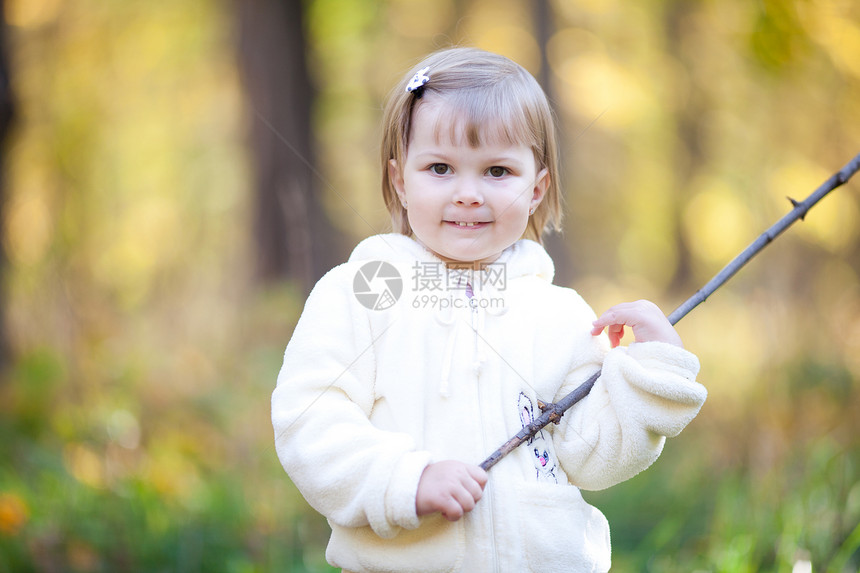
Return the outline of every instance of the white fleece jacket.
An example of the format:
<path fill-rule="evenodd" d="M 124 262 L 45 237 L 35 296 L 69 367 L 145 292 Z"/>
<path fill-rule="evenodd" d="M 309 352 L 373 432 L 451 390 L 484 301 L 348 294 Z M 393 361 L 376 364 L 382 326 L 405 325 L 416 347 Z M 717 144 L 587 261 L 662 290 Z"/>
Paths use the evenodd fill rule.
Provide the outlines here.
<path fill-rule="evenodd" d="M 486 272 L 452 272 L 420 244 L 401 234 L 373 236 L 359 244 L 348 261 L 324 275 L 311 293 L 287 349 L 271 403 L 277 453 L 288 474 L 310 504 L 327 518 L 333 532 L 325 555 L 332 565 L 356 572 L 527 571 L 607 571 L 610 566 L 609 527 L 603 515 L 583 500 L 579 489 L 603 489 L 631 477 L 655 462 L 667 437 L 676 436 L 699 411 L 707 392 L 696 380 L 698 358 L 684 349 L 658 342 L 637 343 L 609 350 L 606 336 L 590 336 L 594 313 L 575 291 L 550 284 L 555 270 L 543 247 L 525 239 L 512 246 Z M 602 367 L 603 372 L 588 396 L 566 413 L 560 424 L 549 426 L 493 467 L 481 502 L 462 519 L 451 524 L 438 515 L 418 518 L 415 507 L 417 484 L 427 463 L 449 459 L 478 463 L 540 413 L 536 402 L 555 402 Z M 397 272 L 386 274 L 379 261 L 390 263 Z M 392 297 L 373 300 L 387 286 Z"/>

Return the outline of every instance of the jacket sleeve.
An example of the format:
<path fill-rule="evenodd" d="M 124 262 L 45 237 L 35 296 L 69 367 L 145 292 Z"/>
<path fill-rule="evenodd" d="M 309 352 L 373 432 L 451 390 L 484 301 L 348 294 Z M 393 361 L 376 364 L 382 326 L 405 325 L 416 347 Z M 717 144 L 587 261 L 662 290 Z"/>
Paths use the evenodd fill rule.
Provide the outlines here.
<path fill-rule="evenodd" d="M 429 452 L 416 451 L 412 438 L 407 434 L 380 430 L 372 425 L 369 418 L 374 401 L 374 337 L 386 336 L 384 331 L 373 333 L 367 311 L 356 300 L 351 291 L 352 279 L 349 265 L 342 265 L 329 272 L 314 288 L 290 340 L 272 397 L 272 416 L 277 454 L 284 468 L 307 501 L 331 521 L 345 527 L 370 526 L 380 537 L 393 537 L 401 527 L 412 529 L 419 525 L 414 504 L 418 481 L 430 458 Z"/>
<path fill-rule="evenodd" d="M 697 415 L 706 397 L 706 389 L 695 380 L 700 365 L 696 356 L 682 348 L 662 342 L 635 343 L 605 352 L 606 341 L 592 337 L 590 359 L 582 360 L 573 367 L 556 399 L 560 399 L 588 378 L 602 366 L 602 372 L 588 396 L 571 408 L 553 434 L 556 452 L 570 482 L 584 489 L 599 490 L 626 480 L 647 468 L 660 456 L 666 437 L 674 437 Z"/>

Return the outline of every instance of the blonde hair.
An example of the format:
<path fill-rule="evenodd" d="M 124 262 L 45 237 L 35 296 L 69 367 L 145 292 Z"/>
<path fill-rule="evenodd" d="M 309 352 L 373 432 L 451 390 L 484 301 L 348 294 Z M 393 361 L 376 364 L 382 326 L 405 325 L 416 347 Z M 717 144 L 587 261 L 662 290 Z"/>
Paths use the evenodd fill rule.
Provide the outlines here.
<path fill-rule="evenodd" d="M 384 128 L 381 152 L 383 198 L 391 216 L 394 231 L 407 235 L 412 233 L 407 216 L 389 176 L 389 163 L 392 158 L 401 166 L 405 161 L 414 111 L 429 94 L 441 97 L 460 117 L 450 128 L 463 127 L 466 139 L 472 147 L 478 147 L 483 139 L 488 138 L 515 144 L 524 144 L 532 149 L 540 170 L 546 168 L 550 183 L 543 199 L 529 219 L 524 237 L 540 242 L 543 233 L 549 229 L 560 230 L 561 204 L 559 185 L 558 149 L 552 112 L 544 92 L 533 76 L 520 66 L 506 57 L 473 48 L 451 48 L 432 53 L 408 72 L 392 90 L 385 105 L 383 124 Z M 406 92 L 406 86 L 416 73 L 426 67 L 429 80 L 418 92 Z"/>

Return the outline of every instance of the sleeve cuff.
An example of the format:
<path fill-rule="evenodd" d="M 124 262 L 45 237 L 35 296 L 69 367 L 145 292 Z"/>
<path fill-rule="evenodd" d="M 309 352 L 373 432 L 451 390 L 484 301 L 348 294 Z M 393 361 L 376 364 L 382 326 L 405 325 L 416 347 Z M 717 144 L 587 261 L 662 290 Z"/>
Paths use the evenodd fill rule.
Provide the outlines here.
<path fill-rule="evenodd" d="M 416 498 L 418 484 L 425 468 L 431 461 L 431 453 L 426 451 L 407 452 L 393 469 L 385 496 L 386 516 L 389 523 L 407 529 L 416 529 L 420 523 L 416 510 Z"/>
<path fill-rule="evenodd" d="M 648 342 L 635 342 L 629 345 L 627 352 L 628 356 L 641 364 L 646 368 L 666 371 L 691 381 L 695 380 L 700 368 L 699 360 L 695 354 L 679 346 L 663 342 L 650 341 Z"/>
<path fill-rule="evenodd" d="M 603 372 L 610 371 L 609 379 L 616 381 L 615 392 L 611 391 L 613 403 L 621 404 L 629 401 L 629 407 L 638 414 L 634 416 L 653 432 L 663 436 L 674 437 L 697 415 L 707 396 L 706 388 L 695 380 L 700 367 L 697 357 L 683 348 L 666 343 L 653 341 L 629 345 L 626 354 L 622 352 L 610 362 L 608 355 Z M 629 388 L 637 391 L 631 395 Z"/>

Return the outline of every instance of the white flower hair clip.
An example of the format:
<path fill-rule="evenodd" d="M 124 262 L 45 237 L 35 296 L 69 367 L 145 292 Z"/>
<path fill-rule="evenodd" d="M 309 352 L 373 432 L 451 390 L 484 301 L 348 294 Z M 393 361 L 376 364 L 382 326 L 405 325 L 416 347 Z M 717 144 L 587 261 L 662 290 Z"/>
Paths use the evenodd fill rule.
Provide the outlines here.
<path fill-rule="evenodd" d="M 405 91 L 414 93 L 417 98 L 420 98 L 423 93 L 424 86 L 431 78 L 426 74 L 430 70 L 429 66 L 421 69 L 414 75 L 407 85 Z"/>

